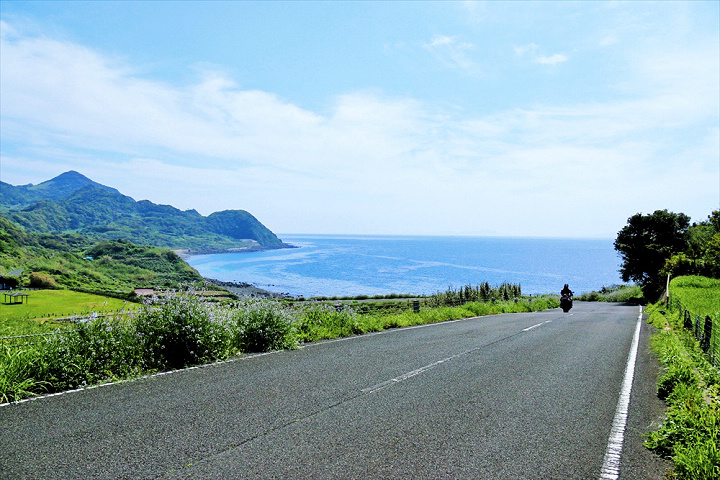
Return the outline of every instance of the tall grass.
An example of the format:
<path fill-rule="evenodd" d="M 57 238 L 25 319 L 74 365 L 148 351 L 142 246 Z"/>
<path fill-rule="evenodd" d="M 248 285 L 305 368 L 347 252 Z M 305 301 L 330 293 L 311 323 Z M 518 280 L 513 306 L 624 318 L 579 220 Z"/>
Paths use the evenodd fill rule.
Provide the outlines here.
<path fill-rule="evenodd" d="M 49 382 L 38 379 L 36 367 L 38 360 L 42 353 L 35 347 L 18 349 L 0 344 L 0 403 L 17 401 L 47 390 L 50 386 Z"/>
<path fill-rule="evenodd" d="M 295 326 L 298 340 L 302 342 L 311 342 L 326 339 L 345 337 L 356 334 L 362 334 L 375 329 L 361 326 L 359 317 L 353 308 L 345 306 L 335 306 L 316 302 L 300 306 L 300 314 Z"/>
<path fill-rule="evenodd" d="M 720 366 L 720 280 L 697 276 L 675 277 L 670 283 L 668 305 L 670 309 L 682 315 L 687 315 L 694 325 L 696 338 L 703 340 L 703 347 L 710 357 L 715 366 Z"/>
<path fill-rule="evenodd" d="M 232 346 L 238 351 L 247 351 L 245 352 L 291 349 L 297 347 L 297 339 L 294 333 L 295 314 L 288 307 L 273 301 L 262 301 L 256 300 L 236 305 L 231 314 L 232 321 L 231 329 Z"/>
<path fill-rule="evenodd" d="M 487 281 L 475 286 L 466 285 L 457 289 L 450 287 L 444 292 L 438 292 L 427 298 L 427 304 L 434 307 L 443 306 L 452 306 L 461 305 L 468 302 L 507 301 L 512 300 L 521 296 L 521 286 L 518 284 L 513 284 L 505 282 L 495 287 L 491 287 Z"/>

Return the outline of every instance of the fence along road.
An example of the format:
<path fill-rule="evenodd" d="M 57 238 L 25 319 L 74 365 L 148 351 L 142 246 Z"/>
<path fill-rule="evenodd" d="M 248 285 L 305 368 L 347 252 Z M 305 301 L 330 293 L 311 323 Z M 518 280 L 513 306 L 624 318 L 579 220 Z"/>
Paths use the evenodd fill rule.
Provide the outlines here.
<path fill-rule="evenodd" d="M 638 307 L 577 302 L 569 315 L 557 309 L 538 313 L 500 315 L 405 329 L 310 345 L 299 350 L 247 357 L 235 361 L 0 407 L 0 478 L 448 478 L 587 479 L 600 478 L 638 315 Z M 662 479 L 666 465 L 642 446 L 642 437 L 651 422 L 661 419 L 662 405 L 655 395 L 657 366 L 646 346 L 651 327 L 642 322 L 633 384 L 618 469 L 620 479 Z"/>

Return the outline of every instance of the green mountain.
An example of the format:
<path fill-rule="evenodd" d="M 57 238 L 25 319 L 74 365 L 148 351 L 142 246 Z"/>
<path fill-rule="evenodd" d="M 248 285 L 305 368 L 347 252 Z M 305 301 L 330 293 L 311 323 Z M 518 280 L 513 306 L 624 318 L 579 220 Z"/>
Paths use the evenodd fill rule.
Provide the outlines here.
<path fill-rule="evenodd" d="M 59 200 L 73 193 L 80 188 L 87 186 L 92 186 L 114 192 L 119 193 L 116 189 L 102 185 L 91 180 L 76 171 L 70 171 L 62 174 L 55 178 L 36 185 L 13 186 L 4 182 L 0 182 L 0 205 L 12 208 L 19 208 L 44 200 Z"/>
<path fill-rule="evenodd" d="M 23 227 L 26 231 L 58 235 L 72 233 L 87 236 L 93 239 L 117 240 L 122 239 L 136 244 L 183 250 L 198 253 L 245 249 L 270 249 L 290 247 L 249 213 L 242 210 L 228 210 L 214 213 L 206 217 L 193 210 L 182 211 L 169 205 L 158 205 L 146 200 L 136 201 L 113 188 L 98 184 L 77 172 L 71 171 L 37 185 L 14 186 L 0 181 L 0 212 L 8 219 Z"/>

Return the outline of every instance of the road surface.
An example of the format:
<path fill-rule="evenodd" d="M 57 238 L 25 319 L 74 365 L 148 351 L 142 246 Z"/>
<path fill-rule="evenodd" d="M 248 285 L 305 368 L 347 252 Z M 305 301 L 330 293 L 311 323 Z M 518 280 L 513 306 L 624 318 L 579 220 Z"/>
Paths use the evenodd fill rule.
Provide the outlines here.
<path fill-rule="evenodd" d="M 662 404 L 655 395 L 657 364 L 647 347 L 651 327 L 639 320 L 639 306 L 578 302 L 568 315 L 557 309 L 536 313 L 498 315 L 403 329 L 309 345 L 298 350 L 243 357 L 229 362 L 58 395 L 0 407 L 0 478 L 123 478 L 212 479 L 245 478 L 598 479 L 606 466 L 608 447 L 636 330 L 639 334 L 626 422 L 621 433 L 621 450 L 610 478 L 628 479 L 662 479 L 668 465 L 642 447 L 643 433 L 662 416 Z"/>

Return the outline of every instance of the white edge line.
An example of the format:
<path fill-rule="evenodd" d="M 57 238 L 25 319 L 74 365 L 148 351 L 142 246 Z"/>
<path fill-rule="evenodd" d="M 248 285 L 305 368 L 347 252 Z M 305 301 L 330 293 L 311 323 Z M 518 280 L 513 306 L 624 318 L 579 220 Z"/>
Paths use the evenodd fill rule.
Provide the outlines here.
<path fill-rule="evenodd" d="M 619 479 L 621 456 L 624 440 L 624 435 L 627 422 L 628 412 L 638 348 L 642 317 L 642 306 L 639 306 L 640 310 L 626 366 L 624 379 L 620 393 L 610 434 L 609 436 L 600 477 L 601 480 L 615 480 Z"/>

